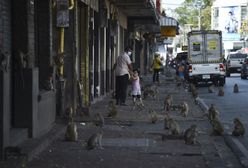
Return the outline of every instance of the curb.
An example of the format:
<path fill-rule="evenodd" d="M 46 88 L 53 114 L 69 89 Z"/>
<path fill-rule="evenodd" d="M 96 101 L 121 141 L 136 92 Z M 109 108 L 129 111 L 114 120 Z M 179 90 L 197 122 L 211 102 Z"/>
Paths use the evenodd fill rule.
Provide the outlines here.
<path fill-rule="evenodd" d="M 248 168 L 248 151 L 245 147 L 238 139 L 233 137 L 229 135 L 223 135 L 224 140 L 226 144 L 233 152 L 237 157 L 243 167 Z M 209 108 L 208 106 L 204 101 L 204 100 L 198 97 L 197 96 L 196 100 L 199 104 L 200 107 L 206 114 Z"/>

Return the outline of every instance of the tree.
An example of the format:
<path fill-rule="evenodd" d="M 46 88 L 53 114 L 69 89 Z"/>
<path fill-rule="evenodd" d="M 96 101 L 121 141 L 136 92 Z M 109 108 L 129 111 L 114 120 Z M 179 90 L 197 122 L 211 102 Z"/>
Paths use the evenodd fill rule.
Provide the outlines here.
<path fill-rule="evenodd" d="M 198 0 L 185 0 L 181 6 L 175 9 L 176 14 L 177 12 L 178 17 L 178 21 L 180 25 L 188 24 L 192 24 L 194 28 L 195 27 L 198 27 L 198 21 L 199 11 L 197 7 L 196 6 L 196 1 Z M 214 0 L 204 0 L 202 1 L 204 5 L 202 6 L 201 13 L 201 28 L 206 30 L 211 28 L 211 8 L 213 1 Z"/>

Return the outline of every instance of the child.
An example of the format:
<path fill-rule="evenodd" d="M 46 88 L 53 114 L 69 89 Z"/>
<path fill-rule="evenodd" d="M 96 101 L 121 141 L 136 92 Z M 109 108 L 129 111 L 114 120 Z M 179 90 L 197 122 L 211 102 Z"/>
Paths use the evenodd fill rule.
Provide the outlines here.
<path fill-rule="evenodd" d="M 141 106 L 145 106 L 144 105 L 141 98 L 141 92 L 140 79 L 138 70 L 135 69 L 132 74 L 131 78 L 132 82 L 132 94 L 134 105 L 140 105 L 138 104 L 137 104 L 136 99 L 139 99 L 140 103 Z"/>

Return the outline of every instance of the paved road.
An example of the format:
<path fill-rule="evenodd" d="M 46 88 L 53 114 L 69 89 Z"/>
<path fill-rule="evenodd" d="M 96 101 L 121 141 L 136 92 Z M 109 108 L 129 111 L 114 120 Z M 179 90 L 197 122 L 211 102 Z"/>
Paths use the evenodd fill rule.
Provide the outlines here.
<path fill-rule="evenodd" d="M 231 134 L 233 127 L 233 118 L 237 117 L 241 119 L 241 120 L 244 124 L 246 128 L 247 131 L 248 129 L 248 112 L 247 108 L 248 96 L 248 80 L 241 80 L 240 75 L 238 74 L 232 74 L 230 78 L 226 78 L 226 84 L 224 87 L 225 94 L 223 97 L 219 96 L 218 95 L 218 88 L 215 88 L 215 89 L 214 93 L 208 93 L 208 87 L 201 84 L 198 88 L 200 98 L 204 101 L 207 106 L 210 106 L 210 104 L 214 103 L 219 111 L 220 113 L 220 118 L 222 122 L 223 123 L 227 134 Z M 228 144 L 232 143 L 231 144 L 231 148 L 232 146 L 233 150 L 238 151 L 237 155 L 248 158 L 248 137 L 247 132 L 244 137 L 234 138 L 229 135 L 225 137 L 227 137 L 227 139 L 231 140 Z M 237 83 L 239 87 L 239 93 L 233 93 L 233 87 L 235 83 Z"/>

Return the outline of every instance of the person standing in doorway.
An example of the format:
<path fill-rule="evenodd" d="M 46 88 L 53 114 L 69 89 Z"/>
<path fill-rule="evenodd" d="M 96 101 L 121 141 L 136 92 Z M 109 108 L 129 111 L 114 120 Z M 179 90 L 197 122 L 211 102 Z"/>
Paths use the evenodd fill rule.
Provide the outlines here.
<path fill-rule="evenodd" d="M 154 58 L 152 63 L 153 75 L 153 82 L 157 82 L 160 83 L 159 77 L 159 73 L 161 69 L 162 63 L 161 59 L 160 58 L 160 54 L 156 53 L 155 52 Z"/>
<path fill-rule="evenodd" d="M 124 51 L 124 53 L 117 57 L 116 63 L 114 65 L 115 74 L 116 78 L 116 89 L 115 87 L 116 94 L 115 96 L 116 100 L 116 104 L 119 104 L 123 106 L 126 106 L 125 102 L 126 100 L 127 92 L 127 88 L 129 80 L 130 74 L 128 74 L 132 72 L 132 63 L 130 57 L 130 56 L 132 53 L 132 51 L 130 47 L 126 47 Z"/>

